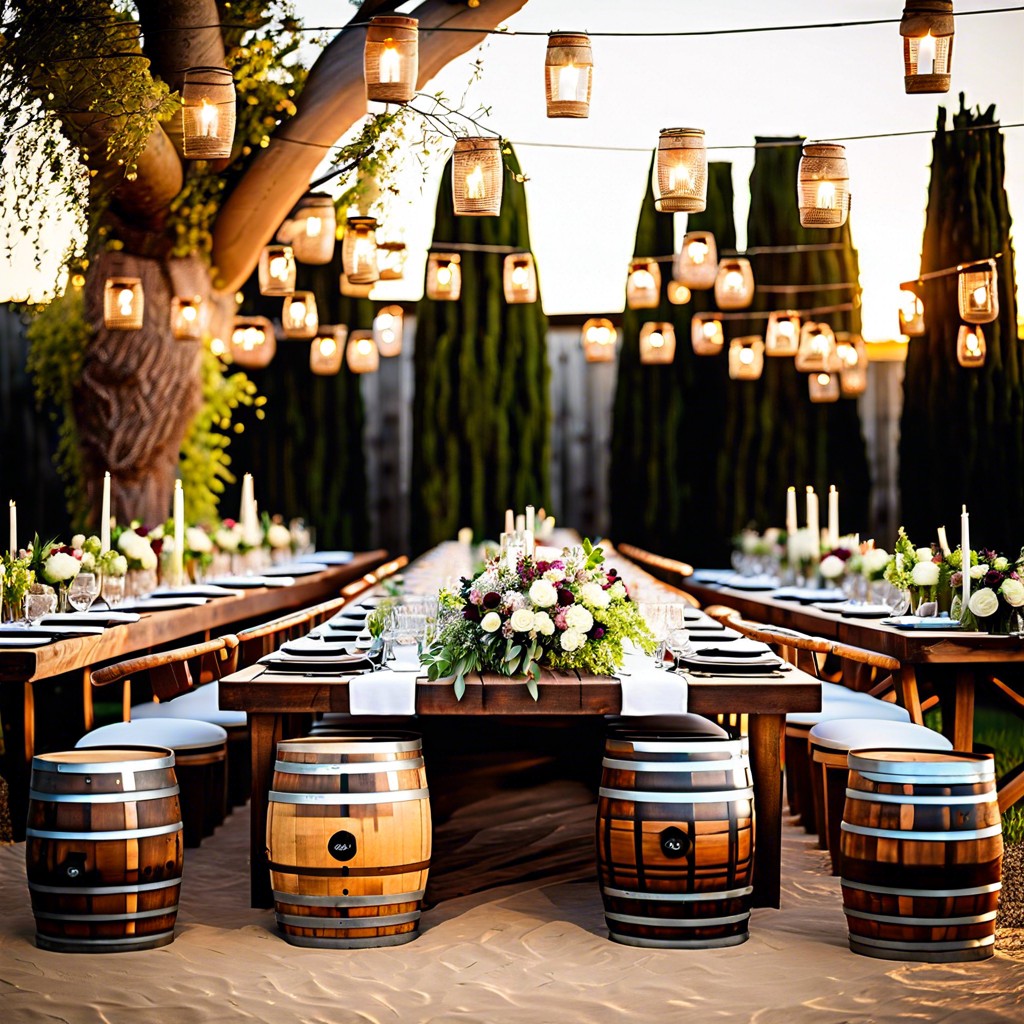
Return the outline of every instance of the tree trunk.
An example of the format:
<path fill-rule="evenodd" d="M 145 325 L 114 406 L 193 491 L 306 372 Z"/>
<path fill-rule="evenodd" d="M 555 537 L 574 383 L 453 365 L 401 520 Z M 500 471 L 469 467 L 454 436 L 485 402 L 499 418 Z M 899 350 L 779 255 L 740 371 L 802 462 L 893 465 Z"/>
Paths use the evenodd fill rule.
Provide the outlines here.
<path fill-rule="evenodd" d="M 150 524 L 162 521 L 168 516 L 182 438 L 200 405 L 200 344 L 176 341 L 171 336 L 169 310 L 173 295 L 210 296 L 209 274 L 199 258 L 163 260 L 113 253 L 100 255 L 91 264 L 87 278 L 86 315 L 94 332 L 75 391 L 74 411 L 94 528 L 97 520 L 104 470 L 112 473 L 112 513 L 120 523 L 138 519 Z M 104 326 L 103 299 L 105 280 L 113 274 L 140 277 L 145 297 L 143 328 L 134 331 L 110 330 Z"/>

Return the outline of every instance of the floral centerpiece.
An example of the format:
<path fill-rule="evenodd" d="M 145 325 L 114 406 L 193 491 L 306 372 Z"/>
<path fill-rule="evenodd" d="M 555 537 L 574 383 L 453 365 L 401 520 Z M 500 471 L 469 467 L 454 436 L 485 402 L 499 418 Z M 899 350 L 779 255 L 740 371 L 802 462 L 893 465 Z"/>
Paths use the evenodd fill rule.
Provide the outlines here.
<path fill-rule="evenodd" d="M 976 554 L 972 551 L 972 564 L 969 568 L 969 596 L 966 613 L 960 606 L 961 596 L 954 597 L 954 611 L 964 629 L 975 629 L 990 633 L 1002 634 L 1019 631 L 1024 623 L 1024 577 L 1021 570 L 1024 566 L 1024 555 L 1015 563 L 991 550 L 982 550 Z M 958 570 L 951 576 L 951 584 L 955 592 L 963 583 L 962 571 Z"/>
<path fill-rule="evenodd" d="M 15 621 L 21 617 L 25 598 L 35 581 L 35 574 L 31 567 L 31 559 L 23 553 L 17 554 L 8 552 L 0 555 L 0 573 L 3 577 L 2 590 L 2 614 L 0 614 L 0 621 Z"/>
<path fill-rule="evenodd" d="M 119 531 L 114 542 L 118 551 L 125 557 L 127 564 L 127 578 L 125 590 L 129 596 L 141 596 L 156 588 L 156 572 L 159 561 L 159 554 L 162 549 L 162 531 L 157 531 L 160 535 L 155 538 L 137 521 L 130 526 Z"/>
<path fill-rule="evenodd" d="M 293 540 L 292 533 L 279 516 L 265 523 L 264 539 L 265 545 L 270 549 L 272 560 L 275 563 L 287 560 L 291 556 Z"/>
<path fill-rule="evenodd" d="M 898 589 L 906 591 L 909 596 L 911 610 L 917 614 L 935 614 L 940 611 L 950 611 L 953 593 L 952 576 L 960 567 L 960 551 L 938 551 L 933 547 L 915 547 L 901 526 L 896 544 L 884 572 L 884 579 Z"/>
<path fill-rule="evenodd" d="M 492 558 L 475 578 L 464 578 L 458 591 L 442 590 L 439 598 L 441 627 L 421 656 L 430 680 L 453 677 L 455 694 L 460 700 L 465 691 L 465 677 L 472 672 L 489 671 L 508 676 L 524 676 L 530 695 L 537 700 L 541 666 L 598 675 L 611 675 L 622 665 L 624 641 L 629 641 L 648 653 L 655 651 L 654 639 L 614 568 L 604 569 L 604 551 L 585 540 L 583 545 L 564 549 L 560 557 L 549 561 L 523 556 L 513 563 L 500 557 Z"/>
<path fill-rule="evenodd" d="M 205 529 L 197 526 L 185 528 L 184 535 L 184 564 L 189 577 L 193 583 L 201 582 L 213 561 L 215 546 L 213 538 Z"/>
<path fill-rule="evenodd" d="M 30 565 L 36 580 L 46 583 L 53 588 L 57 596 L 57 612 L 64 612 L 68 609 L 67 593 L 71 584 L 82 570 L 82 551 L 69 545 L 64 545 L 55 539 L 41 544 L 37 534 L 33 540 L 29 557 Z"/>

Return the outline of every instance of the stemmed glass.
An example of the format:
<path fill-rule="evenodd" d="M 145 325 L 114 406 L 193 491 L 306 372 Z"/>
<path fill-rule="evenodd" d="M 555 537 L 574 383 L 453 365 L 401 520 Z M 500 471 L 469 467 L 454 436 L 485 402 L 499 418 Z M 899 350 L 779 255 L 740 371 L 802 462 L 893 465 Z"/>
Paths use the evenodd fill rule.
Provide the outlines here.
<path fill-rule="evenodd" d="M 101 586 L 101 595 L 108 608 L 112 610 L 118 607 L 123 601 L 125 594 L 125 576 L 118 576 L 104 575 Z"/>
<path fill-rule="evenodd" d="M 670 642 L 673 649 L 677 646 L 682 647 L 688 640 L 685 625 L 685 605 L 678 603 L 641 603 L 639 609 L 657 644 L 654 654 L 654 663 L 656 668 L 665 668 L 666 643 Z"/>
<path fill-rule="evenodd" d="M 52 593 L 31 593 L 26 595 L 24 599 L 24 618 L 26 625 L 30 628 L 35 627 L 44 616 L 53 614 L 56 608 L 57 600 L 56 594 Z"/>
<path fill-rule="evenodd" d="M 80 572 L 70 586 L 68 592 L 68 600 L 75 609 L 80 612 L 87 612 L 91 607 L 99 594 L 100 587 L 99 582 L 93 573 Z"/>

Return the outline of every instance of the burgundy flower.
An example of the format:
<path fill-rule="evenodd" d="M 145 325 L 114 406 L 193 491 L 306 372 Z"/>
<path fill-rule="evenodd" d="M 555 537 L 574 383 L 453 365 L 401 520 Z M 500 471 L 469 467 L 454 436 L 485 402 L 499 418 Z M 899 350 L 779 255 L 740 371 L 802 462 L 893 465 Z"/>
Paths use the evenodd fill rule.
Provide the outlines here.
<path fill-rule="evenodd" d="M 480 614 L 478 608 L 473 605 L 468 605 L 463 610 L 463 618 L 467 620 L 476 622 L 480 621 Z"/>
<path fill-rule="evenodd" d="M 560 589 L 558 592 L 558 604 L 563 607 L 571 605 L 575 602 L 575 598 L 572 592 L 567 589 Z"/>
<path fill-rule="evenodd" d="M 963 582 L 963 574 L 960 570 L 951 574 L 950 579 L 950 586 L 955 589 L 961 587 Z"/>
<path fill-rule="evenodd" d="M 595 625 L 589 632 L 588 635 L 592 640 L 601 640 L 605 634 L 605 630 L 604 627 Z"/>
<path fill-rule="evenodd" d="M 485 595 L 483 599 L 483 604 L 485 608 L 492 609 L 496 608 L 500 604 L 501 598 L 499 593 L 492 591 Z"/>
<path fill-rule="evenodd" d="M 998 590 L 1005 578 L 1005 573 L 992 569 L 984 576 L 984 585 L 992 589 Z"/>
<path fill-rule="evenodd" d="M 164 542 L 162 537 L 152 541 L 151 546 L 154 553 L 158 556 L 161 554 Z"/>

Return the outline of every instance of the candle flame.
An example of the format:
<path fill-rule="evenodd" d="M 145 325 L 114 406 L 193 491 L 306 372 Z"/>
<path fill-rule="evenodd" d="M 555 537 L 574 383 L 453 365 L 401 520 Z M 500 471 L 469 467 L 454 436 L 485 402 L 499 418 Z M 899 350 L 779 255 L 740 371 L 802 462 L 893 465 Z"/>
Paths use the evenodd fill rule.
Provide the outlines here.
<path fill-rule="evenodd" d="M 562 101 L 573 101 L 577 99 L 581 74 L 581 69 L 571 62 L 558 69 L 558 77 L 557 100 Z"/>
<path fill-rule="evenodd" d="M 329 358 L 334 355 L 337 350 L 337 345 L 333 338 L 329 337 L 324 337 L 319 340 L 319 354 L 325 358 Z"/>
<path fill-rule="evenodd" d="M 687 248 L 687 254 L 690 261 L 695 264 L 703 264 L 709 252 L 709 246 L 704 241 L 691 241 Z"/>
<path fill-rule="evenodd" d="M 307 238 L 316 238 L 320 236 L 322 229 L 322 224 L 321 219 L 317 216 L 307 216 L 305 219 L 305 233 Z"/>
<path fill-rule="evenodd" d="M 199 133 L 201 137 L 213 137 L 217 135 L 219 118 L 219 114 L 216 105 L 209 103 L 207 99 L 203 98 L 199 106 L 198 115 Z"/>
<path fill-rule="evenodd" d="M 681 190 L 690 188 L 692 184 L 692 175 L 690 167 L 687 163 L 681 161 L 669 168 L 668 186 L 669 190 Z"/>
<path fill-rule="evenodd" d="M 478 200 L 484 198 L 484 179 L 481 164 L 476 164 L 470 173 L 466 175 L 466 198 Z"/>
<path fill-rule="evenodd" d="M 816 208 L 831 210 L 836 208 L 837 189 L 834 183 L 828 180 L 824 180 L 819 182 L 817 190 L 816 203 Z"/>
<path fill-rule="evenodd" d="M 117 298 L 120 314 L 125 317 L 131 316 L 133 311 L 134 295 L 133 290 L 125 288 L 120 291 Z"/>
<path fill-rule="evenodd" d="M 396 83 L 401 81 L 401 55 L 394 45 L 394 40 L 388 39 L 380 56 L 379 71 L 379 83 Z"/>
<path fill-rule="evenodd" d="M 741 362 L 748 365 L 753 363 L 754 355 L 752 348 L 744 347 L 739 353 L 739 358 Z"/>

